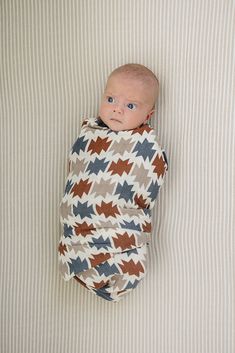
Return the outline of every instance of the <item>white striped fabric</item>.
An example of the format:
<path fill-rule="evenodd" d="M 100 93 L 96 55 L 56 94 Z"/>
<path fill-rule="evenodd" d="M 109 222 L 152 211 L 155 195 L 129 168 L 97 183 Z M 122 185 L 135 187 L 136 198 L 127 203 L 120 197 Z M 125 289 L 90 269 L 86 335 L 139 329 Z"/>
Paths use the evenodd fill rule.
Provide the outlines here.
<path fill-rule="evenodd" d="M 234 262 L 235 130 L 234 110 L 235 8 L 233 0 L 175 0 L 69 0 L 0 0 L 1 22 L 0 105 L 1 219 L 0 351 L 4 353 L 94 353 L 231 353 L 235 351 Z M 79 132 L 82 116 L 95 116 L 107 74 L 114 68 L 126 62 L 137 62 L 146 65 L 158 75 L 161 87 L 156 116 L 152 119 L 161 144 L 165 147 L 169 163 L 169 172 L 155 209 L 153 234 L 149 257 L 149 272 L 143 282 L 127 297 L 117 304 L 106 302 L 90 293 L 73 281 L 65 283 L 59 274 L 57 264 L 57 246 L 60 235 L 59 206 L 65 183 L 67 153 Z"/>

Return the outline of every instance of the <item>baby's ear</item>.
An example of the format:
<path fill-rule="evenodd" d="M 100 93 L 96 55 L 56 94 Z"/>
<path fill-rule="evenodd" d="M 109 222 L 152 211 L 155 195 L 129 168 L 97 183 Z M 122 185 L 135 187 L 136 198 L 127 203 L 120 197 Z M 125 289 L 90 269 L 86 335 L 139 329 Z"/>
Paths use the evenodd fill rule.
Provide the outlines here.
<path fill-rule="evenodd" d="M 155 109 L 152 109 L 149 113 L 146 118 L 146 121 L 149 120 L 154 113 L 155 111 Z"/>

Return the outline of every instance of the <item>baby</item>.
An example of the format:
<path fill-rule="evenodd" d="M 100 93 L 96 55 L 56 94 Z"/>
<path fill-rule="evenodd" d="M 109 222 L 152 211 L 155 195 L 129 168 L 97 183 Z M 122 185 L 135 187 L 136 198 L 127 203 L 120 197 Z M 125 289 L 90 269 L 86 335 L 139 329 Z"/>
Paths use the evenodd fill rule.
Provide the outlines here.
<path fill-rule="evenodd" d="M 157 142 L 154 131 L 148 124 L 148 120 L 154 112 L 155 102 L 158 95 L 159 87 L 157 78 L 149 69 L 142 65 L 136 64 L 126 64 L 114 70 L 108 78 L 97 119 L 84 119 L 80 135 L 75 142 L 69 152 L 68 175 L 64 195 L 60 204 L 60 216 L 63 229 L 58 249 L 60 271 L 66 281 L 73 278 L 86 288 L 97 295 L 109 301 L 118 302 L 122 296 L 135 288 L 146 273 L 147 249 L 151 234 L 151 210 L 154 205 L 159 189 L 163 182 L 167 169 L 167 162 L 166 155 Z"/>

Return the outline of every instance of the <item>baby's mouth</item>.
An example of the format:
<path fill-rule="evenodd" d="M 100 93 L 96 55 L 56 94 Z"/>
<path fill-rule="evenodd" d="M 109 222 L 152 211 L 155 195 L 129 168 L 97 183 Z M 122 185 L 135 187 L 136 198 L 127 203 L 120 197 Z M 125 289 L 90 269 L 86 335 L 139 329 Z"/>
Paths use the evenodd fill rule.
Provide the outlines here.
<path fill-rule="evenodd" d="M 114 118 L 110 118 L 111 121 L 115 121 L 119 123 L 123 122 L 122 121 L 118 119 Z"/>

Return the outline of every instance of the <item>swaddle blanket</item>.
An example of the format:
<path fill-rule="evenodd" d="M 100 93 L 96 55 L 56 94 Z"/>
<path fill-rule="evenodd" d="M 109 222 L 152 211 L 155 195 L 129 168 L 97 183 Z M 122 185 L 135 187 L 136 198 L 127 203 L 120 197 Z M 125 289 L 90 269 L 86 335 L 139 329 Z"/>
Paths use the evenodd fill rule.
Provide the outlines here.
<path fill-rule="evenodd" d="M 63 229 L 58 249 L 60 270 L 65 280 L 69 280 L 75 275 L 96 267 L 114 255 L 140 248 L 150 241 L 151 229 L 151 210 L 154 205 L 159 189 L 163 182 L 167 169 L 167 160 L 164 152 L 158 144 L 153 129 L 146 124 L 135 129 L 115 132 L 110 129 L 98 118 L 84 120 L 80 135 L 75 142 L 69 152 L 69 172 L 63 197 L 60 204 L 60 218 Z M 110 270 L 106 267 L 106 273 Z"/>

